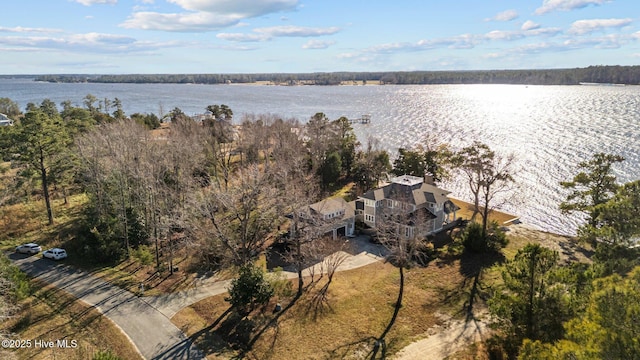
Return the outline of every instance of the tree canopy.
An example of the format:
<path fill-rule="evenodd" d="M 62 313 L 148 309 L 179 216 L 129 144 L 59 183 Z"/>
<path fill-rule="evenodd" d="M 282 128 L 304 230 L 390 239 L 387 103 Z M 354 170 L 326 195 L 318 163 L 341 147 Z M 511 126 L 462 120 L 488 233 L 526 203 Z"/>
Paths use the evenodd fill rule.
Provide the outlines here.
<path fill-rule="evenodd" d="M 616 155 L 601 153 L 595 153 L 590 161 L 579 162 L 578 168 L 581 170 L 571 181 L 561 182 L 561 186 L 571 191 L 560 205 L 560 209 L 566 213 L 577 211 L 587 214 L 589 223 L 594 225 L 598 216 L 597 206 L 606 202 L 616 191 L 619 186 L 614 175 L 612 173 L 612 166 L 616 163 L 624 161 L 623 157 Z"/>

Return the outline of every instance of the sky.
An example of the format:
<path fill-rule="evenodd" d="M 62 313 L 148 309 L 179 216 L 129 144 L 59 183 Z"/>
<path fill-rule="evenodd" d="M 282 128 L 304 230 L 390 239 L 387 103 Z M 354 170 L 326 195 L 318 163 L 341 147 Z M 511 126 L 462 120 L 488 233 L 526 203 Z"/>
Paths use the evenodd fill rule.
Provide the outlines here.
<path fill-rule="evenodd" d="M 640 8 L 636 0 L 304 0 L 16 0 L 3 2 L 0 18 L 0 74 L 117 74 L 150 73 L 294 73 L 304 72 L 531 69 L 570 68 L 594 65 L 635 65 L 640 63 Z"/>

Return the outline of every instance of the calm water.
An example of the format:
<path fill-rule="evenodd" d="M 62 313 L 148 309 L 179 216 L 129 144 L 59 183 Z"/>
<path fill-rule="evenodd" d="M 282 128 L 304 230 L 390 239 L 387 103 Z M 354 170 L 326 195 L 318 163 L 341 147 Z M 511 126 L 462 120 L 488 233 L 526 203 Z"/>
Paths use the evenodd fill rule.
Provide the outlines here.
<path fill-rule="evenodd" d="M 212 104 L 228 104 L 239 119 L 245 113 L 271 113 L 304 121 L 317 112 L 325 112 L 332 120 L 340 116 L 355 117 L 368 113 L 372 115 L 372 123 L 368 125 L 353 125 L 359 140 L 364 143 L 371 136 L 376 137 L 394 155 L 398 147 L 410 147 L 419 143 L 426 136 L 434 133 L 453 146 L 463 146 L 480 139 L 501 154 L 513 153 L 517 158 L 519 170 L 514 174 L 518 184 L 518 197 L 502 208 L 522 217 L 523 222 L 548 231 L 572 234 L 580 222 L 579 216 L 563 216 L 556 208 L 565 195 L 558 182 L 572 178 L 578 162 L 589 159 L 595 151 L 623 155 L 627 160 L 615 169 L 620 180 L 625 182 L 640 178 L 640 87 L 583 86 L 466 85 L 338 87 L 295 87 L 232 85 L 65 84 L 36 83 L 28 80 L 0 79 L 0 97 L 10 97 L 23 108 L 29 102 L 40 103 L 45 97 L 59 103 L 67 99 L 81 106 L 83 97 L 90 92 L 98 98 L 121 99 L 126 113 L 142 112 L 165 113 L 178 106 L 187 114 L 203 113 L 206 106 Z M 446 185 L 456 198 L 469 199 L 464 183 L 459 179 Z"/>

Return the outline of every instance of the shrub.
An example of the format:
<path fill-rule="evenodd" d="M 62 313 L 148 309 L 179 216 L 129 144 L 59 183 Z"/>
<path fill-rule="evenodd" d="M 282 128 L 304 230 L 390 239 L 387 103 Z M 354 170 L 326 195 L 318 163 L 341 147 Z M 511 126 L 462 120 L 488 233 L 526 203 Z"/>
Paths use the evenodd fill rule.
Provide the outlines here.
<path fill-rule="evenodd" d="M 105 350 L 100 350 L 93 355 L 92 360 L 122 360 L 121 358 L 114 354 L 109 350 L 103 351 Z"/>
<path fill-rule="evenodd" d="M 282 268 L 276 267 L 270 275 L 268 280 L 270 284 L 274 291 L 274 295 L 280 297 L 290 297 L 294 294 L 292 282 L 284 276 Z"/>
<path fill-rule="evenodd" d="M 29 279 L 25 273 L 21 271 L 18 267 L 12 264 L 6 256 L 0 254 L 0 277 L 7 280 L 11 285 L 9 291 L 5 293 L 0 293 L 0 296 L 10 296 L 14 301 L 18 301 L 24 299 L 30 295 L 31 295 L 32 291 L 31 285 Z"/>
<path fill-rule="evenodd" d="M 143 265 L 149 265 L 153 263 L 154 259 L 154 255 L 149 249 L 149 247 L 145 246 L 140 246 L 132 252 L 133 256 Z"/>
<path fill-rule="evenodd" d="M 252 264 L 248 264 L 241 267 L 238 278 L 232 280 L 229 292 L 229 296 L 224 299 L 241 313 L 249 313 L 254 310 L 256 306 L 266 304 L 274 294 L 274 290 L 271 284 L 265 278 L 263 270 Z"/>
<path fill-rule="evenodd" d="M 501 230 L 496 222 L 493 222 L 489 225 L 485 236 L 482 235 L 482 224 L 473 222 L 469 224 L 462 235 L 462 243 L 466 250 L 477 253 L 482 253 L 494 251 L 498 251 L 503 248 L 509 243 L 505 233 Z"/>

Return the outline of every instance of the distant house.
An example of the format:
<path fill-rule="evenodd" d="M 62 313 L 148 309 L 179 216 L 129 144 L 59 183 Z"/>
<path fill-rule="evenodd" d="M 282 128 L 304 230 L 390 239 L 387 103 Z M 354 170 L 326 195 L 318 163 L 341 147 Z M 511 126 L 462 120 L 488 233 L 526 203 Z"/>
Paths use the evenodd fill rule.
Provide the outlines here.
<path fill-rule="evenodd" d="M 324 233 L 333 237 L 334 239 L 340 236 L 353 236 L 355 228 L 355 202 L 347 202 L 341 198 L 328 198 L 319 202 L 306 206 L 299 210 L 298 214 L 301 221 L 314 222 L 314 226 L 318 226 L 320 232 Z"/>
<path fill-rule="evenodd" d="M 14 122 L 4 114 L 0 113 L 0 126 L 9 126 L 13 125 Z"/>
<path fill-rule="evenodd" d="M 428 179 L 406 175 L 392 178 L 390 183 L 384 186 L 365 193 L 356 200 L 356 217 L 372 228 L 376 228 L 384 215 L 390 213 L 389 209 L 393 209 L 396 215 L 404 214 L 401 220 L 397 220 L 402 229 L 401 231 L 406 237 L 423 236 L 436 233 L 442 230 L 444 226 L 457 220 L 456 213 L 459 209 L 448 197 L 449 191 L 437 187 Z"/>

